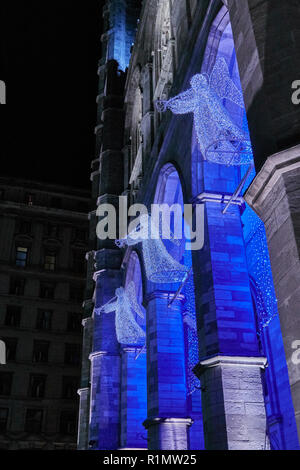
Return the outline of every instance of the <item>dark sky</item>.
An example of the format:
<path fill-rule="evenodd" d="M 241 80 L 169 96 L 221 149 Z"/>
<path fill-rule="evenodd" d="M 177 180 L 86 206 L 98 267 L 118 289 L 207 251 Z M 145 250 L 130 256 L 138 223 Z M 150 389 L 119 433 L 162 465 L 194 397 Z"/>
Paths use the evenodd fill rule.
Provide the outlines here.
<path fill-rule="evenodd" d="M 14 176 L 89 188 L 90 161 L 94 158 L 94 128 L 96 123 L 97 63 L 101 55 L 100 37 L 101 33 L 101 0 L 90 0 L 79 2 L 72 0 L 0 0 L 0 79 L 7 82 L 7 106 L 0 106 L 0 175 L 5 176 Z"/>

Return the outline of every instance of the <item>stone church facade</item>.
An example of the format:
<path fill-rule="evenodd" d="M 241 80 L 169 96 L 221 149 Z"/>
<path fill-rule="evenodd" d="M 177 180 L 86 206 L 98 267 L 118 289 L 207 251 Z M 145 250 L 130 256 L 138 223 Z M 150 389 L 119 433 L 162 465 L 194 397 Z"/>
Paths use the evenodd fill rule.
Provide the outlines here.
<path fill-rule="evenodd" d="M 94 210 L 90 215 L 90 251 L 87 255 L 88 269 L 85 310 L 78 444 L 79 449 L 148 449 L 152 450 L 241 449 L 299 449 L 300 423 L 300 367 L 297 352 L 300 341 L 300 301 L 299 218 L 300 176 L 300 107 L 292 103 L 292 84 L 300 67 L 299 37 L 300 7 L 297 1 L 264 0 L 144 0 L 141 8 L 135 0 L 109 0 L 103 8 L 102 58 L 99 65 L 98 123 L 96 129 L 96 153 L 91 175 Z M 110 203 L 119 211 L 119 196 L 127 197 L 128 204 L 190 204 L 203 206 L 205 216 L 204 247 L 192 253 L 180 248 L 168 248 L 173 257 L 191 268 L 191 277 L 177 296 L 178 284 L 153 283 L 147 278 L 142 244 L 120 249 L 110 240 L 99 240 L 96 235 L 97 207 Z M 245 106 L 242 110 L 226 100 L 222 103 L 233 120 L 250 134 L 255 170 L 208 162 L 200 150 L 191 114 L 159 113 L 154 105 L 157 100 L 167 100 L 190 88 L 190 79 L 199 72 L 210 77 L 219 58 L 225 61 L 232 81 L 242 94 Z M 120 344 L 117 339 L 114 313 L 98 314 L 100 308 L 114 297 L 116 288 L 128 286 L 133 281 L 138 299 L 145 310 L 145 318 L 137 321 L 147 334 L 138 344 Z M 244 177 L 246 186 L 236 191 Z"/>

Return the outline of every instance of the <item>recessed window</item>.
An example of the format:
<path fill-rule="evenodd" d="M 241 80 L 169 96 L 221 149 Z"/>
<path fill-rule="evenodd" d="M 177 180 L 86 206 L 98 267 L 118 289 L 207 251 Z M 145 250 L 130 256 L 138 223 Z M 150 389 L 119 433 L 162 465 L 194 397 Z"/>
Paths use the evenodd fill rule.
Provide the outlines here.
<path fill-rule="evenodd" d="M 77 428 L 77 420 L 76 413 L 72 411 L 63 411 L 61 412 L 60 421 L 60 433 L 66 435 L 72 435 L 76 434 Z"/>
<path fill-rule="evenodd" d="M 30 377 L 29 390 L 29 396 L 33 398 L 44 398 L 45 394 L 46 376 L 44 375 L 31 375 Z"/>
<path fill-rule="evenodd" d="M 82 327 L 81 320 L 81 314 L 77 313 L 69 312 L 68 315 L 67 330 L 71 332 L 80 332 Z"/>
<path fill-rule="evenodd" d="M 0 411 L 0 433 L 7 431 L 8 417 L 9 413 L 9 409 L 7 408 L 2 408 L 1 406 Z"/>
<path fill-rule="evenodd" d="M 42 298 L 49 299 L 54 299 L 55 285 L 51 283 L 41 283 L 40 292 L 40 297 Z"/>
<path fill-rule="evenodd" d="M 62 205 L 62 201 L 61 198 L 57 197 L 53 197 L 52 199 L 51 197 L 51 204 L 50 202 L 51 207 L 59 209 L 61 209 Z"/>
<path fill-rule="evenodd" d="M 74 252 L 73 250 L 73 268 L 74 272 L 78 274 L 82 274 L 84 272 L 85 264 L 85 255 L 83 251 L 79 251 L 75 250 Z"/>
<path fill-rule="evenodd" d="M 27 193 L 25 197 L 25 201 L 28 206 L 32 206 L 34 203 L 34 195 L 30 193 Z"/>
<path fill-rule="evenodd" d="M 37 321 L 36 328 L 40 330 L 51 330 L 52 320 L 52 316 L 53 312 L 48 310 L 39 310 L 38 313 L 37 317 Z"/>
<path fill-rule="evenodd" d="M 79 384 L 78 378 L 76 377 L 63 377 L 62 392 L 62 398 L 67 399 L 73 399 L 77 397 L 77 392 Z"/>
<path fill-rule="evenodd" d="M 83 302 L 84 294 L 84 290 L 82 287 L 78 286 L 70 286 L 70 300 L 72 300 L 76 302 Z"/>
<path fill-rule="evenodd" d="M 0 395 L 3 396 L 10 396 L 11 394 L 12 383 L 13 375 L 11 372 L 0 372 Z"/>
<path fill-rule="evenodd" d="M 65 344 L 65 364 L 73 365 L 77 365 L 76 366 L 80 364 L 81 348 L 79 344 Z"/>
<path fill-rule="evenodd" d="M 59 226 L 56 224 L 51 224 L 49 223 L 46 228 L 46 235 L 49 237 L 54 238 L 58 238 L 59 236 Z"/>
<path fill-rule="evenodd" d="M 7 305 L 7 310 L 5 320 L 5 325 L 7 326 L 14 327 L 18 327 L 20 326 L 21 314 L 21 307 L 17 306 L 13 306 L 9 305 L 8 307 Z"/>
<path fill-rule="evenodd" d="M 45 341 L 34 341 L 33 354 L 33 362 L 38 363 L 47 363 L 48 361 L 49 346 L 49 342 Z"/>
<path fill-rule="evenodd" d="M 48 251 L 45 255 L 44 269 L 49 271 L 53 271 L 55 270 L 56 262 L 56 253 Z"/>
<path fill-rule="evenodd" d="M 75 239 L 80 242 L 85 242 L 87 237 L 87 233 L 86 230 L 80 229 L 76 229 L 75 232 Z"/>
<path fill-rule="evenodd" d="M 18 246 L 16 249 L 16 266 L 21 267 L 26 267 L 26 266 L 28 259 L 28 249 L 29 248 L 25 247 Z"/>
<path fill-rule="evenodd" d="M 25 279 L 17 278 L 12 278 L 10 282 L 10 294 L 13 295 L 24 295 L 25 281 Z"/>
<path fill-rule="evenodd" d="M 39 434 L 41 432 L 42 428 L 43 414 L 43 410 L 39 409 L 28 409 L 26 413 L 25 426 L 25 431 L 31 433 L 35 434 Z"/>
<path fill-rule="evenodd" d="M 6 361 L 9 362 L 15 361 L 16 359 L 17 344 L 18 342 L 17 338 L 3 338 L 4 343 L 5 341 L 6 349 Z"/>

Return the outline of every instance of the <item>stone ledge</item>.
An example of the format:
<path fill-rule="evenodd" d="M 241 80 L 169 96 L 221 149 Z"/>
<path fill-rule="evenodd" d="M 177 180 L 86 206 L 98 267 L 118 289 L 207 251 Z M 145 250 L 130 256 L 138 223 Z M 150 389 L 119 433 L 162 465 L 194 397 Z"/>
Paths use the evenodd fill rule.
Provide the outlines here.
<path fill-rule="evenodd" d="M 219 366 L 237 366 L 254 367 L 258 367 L 264 369 L 267 367 L 267 358 L 263 357 L 226 356 L 225 356 L 216 356 L 209 358 L 202 361 L 194 367 L 193 371 L 197 377 L 200 377 L 207 369 L 212 368 Z"/>
<path fill-rule="evenodd" d="M 86 387 L 88 388 L 82 388 L 77 390 L 77 394 L 80 396 L 85 393 L 88 394 L 90 390 L 90 388 Z"/>
<path fill-rule="evenodd" d="M 163 424 L 177 424 L 181 425 L 192 426 L 193 422 L 194 422 L 192 418 L 168 418 L 159 417 L 155 418 L 152 418 L 148 419 L 143 422 L 143 426 L 148 430 L 151 426 Z"/>

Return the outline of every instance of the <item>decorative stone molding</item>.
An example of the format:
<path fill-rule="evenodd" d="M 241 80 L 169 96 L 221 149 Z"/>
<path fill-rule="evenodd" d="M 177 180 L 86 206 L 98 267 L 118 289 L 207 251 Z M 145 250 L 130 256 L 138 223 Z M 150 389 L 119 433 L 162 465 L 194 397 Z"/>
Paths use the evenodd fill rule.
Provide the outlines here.
<path fill-rule="evenodd" d="M 176 294 L 176 292 L 172 293 L 173 292 L 161 291 L 157 291 L 159 290 L 155 291 L 154 291 L 146 296 L 144 303 L 144 305 L 146 305 L 151 301 L 155 299 L 162 299 L 167 301 L 171 301 Z M 177 295 L 177 301 L 182 302 L 185 300 L 185 296 L 181 294 L 179 295 Z"/>
<path fill-rule="evenodd" d="M 88 387 L 84 388 L 82 388 L 77 390 L 77 394 L 80 396 L 84 394 L 88 394 L 90 392 L 90 388 Z"/>
<path fill-rule="evenodd" d="M 157 418 L 152 418 L 145 420 L 143 424 L 146 429 L 148 429 L 152 426 L 154 425 L 165 424 L 175 424 L 185 425 L 189 427 L 193 425 L 193 420 L 190 418 L 173 418 L 155 417 Z"/>
<path fill-rule="evenodd" d="M 98 357 L 109 356 L 113 356 L 118 357 L 121 355 L 114 353 L 112 353 L 108 351 L 96 351 L 98 352 L 94 352 L 89 355 L 89 359 L 91 362 L 95 359 L 100 358 Z"/>
<path fill-rule="evenodd" d="M 199 377 L 201 376 L 203 372 L 210 368 L 221 366 L 235 366 L 258 367 L 264 370 L 267 366 L 267 358 L 263 357 L 255 357 L 233 356 L 222 356 L 218 355 L 204 360 L 199 362 L 199 364 L 193 369 L 195 374 Z"/>
<path fill-rule="evenodd" d="M 209 193 L 203 192 L 194 198 L 192 202 L 197 203 L 213 202 L 221 204 L 227 204 L 230 200 L 232 196 L 230 195 L 226 195 L 218 193 Z M 232 202 L 232 204 L 241 206 L 244 202 L 244 198 L 242 197 L 236 197 Z"/>

